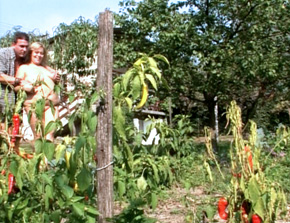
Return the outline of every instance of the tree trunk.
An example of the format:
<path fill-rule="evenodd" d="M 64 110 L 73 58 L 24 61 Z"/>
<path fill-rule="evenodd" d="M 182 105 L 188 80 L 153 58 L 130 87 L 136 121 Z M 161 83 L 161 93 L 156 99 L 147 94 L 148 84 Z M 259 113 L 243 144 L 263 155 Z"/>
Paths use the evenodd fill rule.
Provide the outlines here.
<path fill-rule="evenodd" d="M 103 13 L 100 13 L 99 21 L 98 48 L 98 56 L 97 61 L 98 63 L 97 85 L 97 92 L 101 90 L 105 93 L 103 102 L 100 106 L 98 115 L 97 136 L 97 155 L 97 192 L 98 210 L 100 213 L 97 223 L 105 223 L 107 222 L 106 218 L 111 218 L 113 215 L 113 169 L 112 162 L 113 158 L 112 149 L 112 79 L 113 57 L 113 13 L 107 10 Z"/>
<path fill-rule="evenodd" d="M 217 101 L 215 100 L 215 96 L 205 94 L 205 102 L 207 106 L 209 114 L 209 126 L 211 130 L 212 134 L 212 142 L 213 150 L 216 151 L 218 150 L 217 137 L 216 130 L 216 121 L 215 110 Z"/>

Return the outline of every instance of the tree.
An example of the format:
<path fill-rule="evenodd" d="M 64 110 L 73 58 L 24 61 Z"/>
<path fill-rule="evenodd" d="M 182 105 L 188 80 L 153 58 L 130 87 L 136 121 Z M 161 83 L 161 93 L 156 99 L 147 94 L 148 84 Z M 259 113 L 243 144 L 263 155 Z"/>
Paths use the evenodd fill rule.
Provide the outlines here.
<path fill-rule="evenodd" d="M 80 17 L 69 25 L 62 23 L 57 27 L 54 33 L 52 48 L 53 52 L 53 62 L 57 68 L 67 72 L 69 74 L 77 74 L 81 76 L 95 72 L 95 70 L 89 70 L 90 66 L 95 62 L 97 47 L 97 42 L 98 28 L 97 23 L 90 20 L 86 20 L 82 17 Z"/>
<path fill-rule="evenodd" d="M 116 19 L 116 23 L 121 26 L 124 33 L 123 39 L 115 48 L 114 54 L 119 66 L 126 64 L 136 57 L 136 53 L 141 51 L 150 54 L 159 53 L 167 57 L 171 65 L 168 69 L 164 68 L 164 75 L 172 89 L 159 97 L 171 96 L 177 113 L 196 113 L 200 111 L 205 124 L 214 128 L 214 108 L 217 102 L 221 110 L 232 100 L 236 99 L 243 109 L 245 114 L 245 121 L 254 117 L 262 99 L 263 102 L 270 94 L 275 98 L 279 96 L 280 100 L 286 96 L 287 77 L 289 73 L 289 61 L 286 57 L 289 47 L 289 3 L 281 0 L 266 1 L 260 0 L 254 1 L 246 0 L 224 1 L 202 0 L 189 0 L 169 4 L 169 0 L 144 0 L 137 3 L 134 1 L 126 0 L 120 3 L 124 10 Z"/>

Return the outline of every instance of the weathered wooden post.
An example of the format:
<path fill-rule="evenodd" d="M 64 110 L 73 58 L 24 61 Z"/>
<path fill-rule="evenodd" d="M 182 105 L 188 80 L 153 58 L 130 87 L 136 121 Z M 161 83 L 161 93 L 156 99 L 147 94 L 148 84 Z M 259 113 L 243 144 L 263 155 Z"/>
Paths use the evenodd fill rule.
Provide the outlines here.
<path fill-rule="evenodd" d="M 103 13 L 100 13 L 99 20 L 98 49 L 97 56 L 98 54 L 97 63 L 98 68 L 97 79 L 97 91 L 102 90 L 104 93 L 104 101 L 101 103 L 98 115 L 97 136 L 97 183 L 97 193 L 98 209 L 101 215 L 99 216 L 98 223 L 103 223 L 107 222 L 106 219 L 113 216 L 113 168 L 112 163 L 113 159 L 112 150 L 112 79 L 113 57 L 113 13 L 107 10 Z"/>

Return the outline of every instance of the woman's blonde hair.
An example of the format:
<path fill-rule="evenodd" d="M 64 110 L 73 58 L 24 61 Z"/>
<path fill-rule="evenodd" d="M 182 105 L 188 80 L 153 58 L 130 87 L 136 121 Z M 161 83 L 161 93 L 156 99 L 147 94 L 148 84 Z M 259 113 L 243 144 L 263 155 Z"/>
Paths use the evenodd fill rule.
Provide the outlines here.
<path fill-rule="evenodd" d="M 44 55 L 40 65 L 45 66 L 46 66 L 47 62 L 47 52 L 45 47 L 42 43 L 38 42 L 33 42 L 29 47 L 28 52 L 26 56 L 26 61 L 24 62 L 29 63 L 31 62 L 31 58 L 32 52 L 38 49 L 42 48 L 43 50 L 43 55 Z"/>

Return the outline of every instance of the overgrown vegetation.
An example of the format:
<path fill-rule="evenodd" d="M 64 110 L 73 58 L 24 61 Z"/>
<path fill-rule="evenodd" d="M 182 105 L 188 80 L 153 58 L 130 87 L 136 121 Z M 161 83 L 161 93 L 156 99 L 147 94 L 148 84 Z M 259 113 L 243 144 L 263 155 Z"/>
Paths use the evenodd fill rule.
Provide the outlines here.
<path fill-rule="evenodd" d="M 169 4 L 167 0 L 146 0 L 138 2 L 125 0 L 123 4 L 123 14 L 116 15 L 116 23 L 122 27 L 122 35 L 115 36 L 114 54 L 116 67 L 131 67 L 124 75 L 114 78 L 113 96 L 114 100 L 114 189 L 116 201 L 124 201 L 129 205 L 124 211 L 113 218 L 111 222 L 155 222 L 146 216 L 145 209 L 157 210 L 159 204 L 171 195 L 166 193 L 174 186 L 185 188 L 186 194 L 181 203 L 186 207 L 195 206 L 185 214 L 185 222 L 200 222 L 205 218 L 215 221 L 218 198 L 222 196 L 228 198 L 228 222 L 242 220 L 241 206 L 247 202 L 248 221 L 253 214 L 258 214 L 267 223 L 286 216 L 285 207 L 290 198 L 290 176 L 289 118 L 284 109 L 288 107 L 289 41 L 289 1 L 236 1 L 232 2 L 206 1 L 184 1 Z M 101 103 L 104 92 L 95 92 L 94 77 L 89 84 L 82 84 L 78 79 L 96 73 L 96 68 L 90 69 L 94 62 L 97 46 L 97 23 L 80 18 L 70 25 L 60 24 L 53 39 L 48 40 L 44 37 L 31 34 L 32 40 L 45 41 L 55 53 L 51 58 L 51 65 L 61 71 L 64 82 L 68 73 L 72 75 L 71 81 L 72 89 L 60 87 L 62 93 L 72 101 L 78 96 L 86 96 L 69 120 L 70 130 L 77 119 L 81 124 L 79 136 L 66 136 L 56 145 L 40 138 L 36 143 L 32 159 L 26 159 L 14 153 L 9 144 L 10 137 L 7 131 L 1 131 L 0 170 L 0 219 L 4 222 L 60 222 L 64 219 L 70 222 L 94 222 L 97 216 L 95 179 L 96 163 L 94 156 L 96 145 L 94 133 L 97 125 L 97 113 L 95 108 Z M 172 111 L 173 120 L 169 123 L 149 116 L 152 123 L 145 134 L 136 130 L 133 125 L 134 111 L 152 106 L 151 101 L 162 111 Z M 215 128 L 216 120 L 224 134 L 231 130 L 232 142 L 218 142 L 217 150 L 212 151 L 211 130 Z M 160 138 L 157 144 L 143 145 L 142 140 L 147 138 L 149 132 L 154 129 Z M 239 115 L 235 117 L 227 108 L 235 98 Z M 198 203 L 190 192 L 200 187 L 203 197 Z M 1 46 L 7 46 L 13 33 L 1 38 Z M 14 175 L 16 183 L 8 195 L 10 174 Z M 43 131 L 48 132 L 61 126 L 57 123 L 52 123 Z M 6 114 L 7 126 L 11 124 L 13 107 Z M 43 107 L 41 101 L 36 104 L 35 111 L 42 115 Z M 237 127 L 225 128 L 229 115 L 233 126 L 238 121 Z M 196 143 L 196 136 L 205 136 L 205 143 Z M 249 152 L 252 156 L 253 166 L 248 161 Z M 148 95 L 154 96 L 154 100 L 148 100 Z M 215 116 L 216 105 L 220 112 Z M 256 120 L 257 126 L 248 120 Z M 250 152 L 245 150 L 245 146 L 249 146 Z"/>

